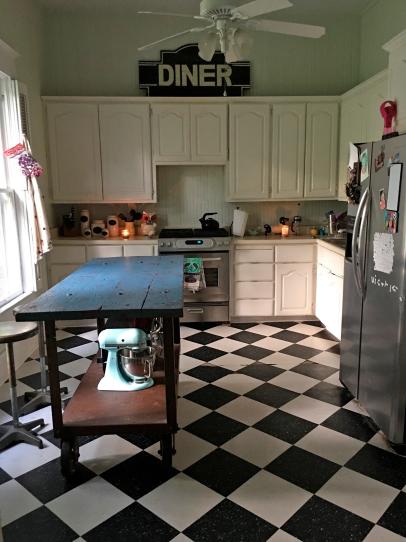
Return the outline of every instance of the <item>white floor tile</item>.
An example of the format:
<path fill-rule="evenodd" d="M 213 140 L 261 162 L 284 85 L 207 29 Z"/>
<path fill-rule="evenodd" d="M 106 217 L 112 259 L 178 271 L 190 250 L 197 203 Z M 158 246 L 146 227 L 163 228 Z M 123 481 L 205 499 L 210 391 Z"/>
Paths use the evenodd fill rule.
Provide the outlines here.
<path fill-rule="evenodd" d="M 79 335 L 81 337 L 85 339 L 93 341 L 97 341 L 98 339 L 98 334 L 97 329 L 95 329 Z"/>
<path fill-rule="evenodd" d="M 61 329 L 57 329 L 55 334 L 57 342 L 58 341 L 63 340 L 63 339 L 75 336 L 75 335 L 66 331 Z"/>
<path fill-rule="evenodd" d="M 328 366 L 338 369 L 339 369 L 340 363 L 340 357 L 339 355 L 332 352 L 330 352 L 324 351 L 311 358 L 308 360 L 312 361 Z"/>
<path fill-rule="evenodd" d="M 0 409 L 0 425 L 8 422 L 12 420 L 12 417 L 6 412 Z"/>
<path fill-rule="evenodd" d="M 334 373 L 323 381 L 339 387 L 344 387 L 339 378 L 339 371 L 335 372 L 337 373 Z"/>
<path fill-rule="evenodd" d="M 8 383 L 6 383 L 1 386 L 0 387 L 0 403 L 5 402 L 10 400 L 10 389 Z M 20 396 L 24 394 L 25 392 L 29 391 L 33 391 L 32 387 L 28 386 L 20 381 L 17 381 L 17 395 Z"/>
<path fill-rule="evenodd" d="M 368 444 L 370 444 L 389 452 L 396 454 L 396 453 L 390 445 L 386 437 L 382 432 L 383 431 L 378 431 L 368 442 Z"/>
<path fill-rule="evenodd" d="M 354 399 L 349 402 L 342 408 L 344 408 L 353 412 L 358 413 L 365 416 L 369 416 L 367 412 L 356 399 Z"/>
<path fill-rule="evenodd" d="M 275 408 L 251 399 L 247 397 L 241 396 L 229 402 L 217 409 L 217 412 L 248 425 L 253 425 L 268 415 L 275 411 Z"/>
<path fill-rule="evenodd" d="M 217 386 L 242 395 L 263 384 L 263 381 L 251 377 L 244 374 L 238 373 L 231 373 L 215 381 L 215 385 Z"/>
<path fill-rule="evenodd" d="M 36 431 L 39 435 L 40 434 L 48 432 L 53 428 L 53 424 L 51 406 L 46 406 L 31 413 L 24 416 L 20 417 L 21 422 L 25 423 L 39 418 L 43 418 L 46 425 L 42 428 L 37 431 L 37 428 Z"/>
<path fill-rule="evenodd" d="M 260 471 L 227 497 L 232 501 L 273 524 L 274 525 L 280 527 L 311 497 L 311 493 L 276 476 L 265 471 Z"/>
<path fill-rule="evenodd" d="M 354 438 L 322 426 L 318 426 L 296 443 L 296 446 L 337 463 L 343 465 L 363 447 L 365 443 Z"/>
<path fill-rule="evenodd" d="M 81 357 L 91 357 L 97 354 L 98 350 L 98 344 L 94 342 L 91 342 L 86 344 L 71 348 L 68 349 L 68 351 L 73 353 Z"/>
<path fill-rule="evenodd" d="M 364 542 L 405 542 L 406 539 L 403 537 L 378 525 L 375 525 L 364 540 Z"/>
<path fill-rule="evenodd" d="M 89 367 L 91 363 L 91 360 L 87 358 L 80 358 L 80 359 L 61 365 L 60 368 L 61 372 L 69 376 L 74 377 L 78 376 L 86 372 Z"/>
<path fill-rule="evenodd" d="M 398 494 L 398 490 L 378 481 L 343 467 L 317 492 L 317 495 L 370 521 L 377 522 L 388 507 Z"/>
<path fill-rule="evenodd" d="M 175 437 L 175 441 L 176 453 L 173 457 L 173 466 L 177 469 L 182 471 L 215 449 L 216 447 L 208 442 L 197 437 L 186 431 L 179 430 Z M 156 443 L 147 449 L 148 452 L 161 459 L 161 457 L 158 452 L 160 444 Z"/>
<path fill-rule="evenodd" d="M 280 409 L 288 413 L 305 419 L 312 422 L 319 424 L 337 411 L 340 408 L 318 400 L 302 395 L 283 405 Z"/>
<path fill-rule="evenodd" d="M 197 379 L 187 374 L 182 373 L 179 375 L 178 396 L 182 397 L 208 384 L 207 383 Z"/>
<path fill-rule="evenodd" d="M 256 361 L 231 353 L 227 354 L 219 357 L 211 361 L 210 363 L 233 371 L 237 371 L 255 362 Z"/>
<path fill-rule="evenodd" d="M 293 356 L 285 354 L 281 352 L 275 352 L 270 355 L 260 360 L 262 363 L 269 364 L 273 365 L 282 369 L 288 370 L 299 365 L 299 364 L 303 363 L 303 359 Z"/>
<path fill-rule="evenodd" d="M 256 346 L 270 350 L 277 351 L 284 350 L 282 349 L 286 348 L 292 344 L 291 342 L 286 341 L 279 339 L 271 337 L 266 337 L 253 343 Z"/>
<path fill-rule="evenodd" d="M 279 530 L 275 533 L 269 538 L 267 542 L 301 542 L 297 538 L 290 535 L 284 531 L 283 530 Z"/>
<path fill-rule="evenodd" d="M 81 381 L 73 377 L 68 379 L 60 381 L 60 387 L 67 387 L 68 389 L 68 393 L 62 397 L 67 398 L 71 397 L 78 387 Z"/>
<path fill-rule="evenodd" d="M 209 345 L 211 347 L 229 353 L 227 352 L 232 352 L 237 350 L 243 347 L 244 345 L 241 341 L 237 341 L 229 338 L 223 338 L 216 341 L 215 341 Z"/>
<path fill-rule="evenodd" d="M 15 480 L 10 480 L 0 485 L 0 511 L 1 525 L 4 526 L 42 506 L 42 503 L 21 485 Z"/>
<path fill-rule="evenodd" d="M 139 448 L 128 441 L 116 435 L 104 435 L 97 439 L 91 441 L 80 447 L 80 453 L 79 462 L 97 474 L 100 474 L 136 454 L 141 450 Z"/>
<path fill-rule="evenodd" d="M 289 331 L 291 331 L 311 336 L 317 334 L 323 329 L 318 327 L 303 323 L 299 323 L 289 328 Z"/>
<path fill-rule="evenodd" d="M 40 372 L 40 363 L 36 359 L 32 359 L 27 361 L 20 366 L 16 372 L 17 378 L 23 378 Z"/>
<path fill-rule="evenodd" d="M 305 375 L 289 371 L 285 371 L 285 372 L 278 375 L 268 382 L 272 384 L 298 393 L 303 393 L 314 386 L 319 383 L 319 380 L 314 379 Z"/>
<path fill-rule="evenodd" d="M 223 498 L 222 496 L 207 487 L 192 479 L 182 472 L 143 497 L 138 502 L 142 505 L 171 525 L 180 531 L 185 529 L 203 515 L 219 503 Z"/>
<path fill-rule="evenodd" d="M 249 428 L 224 444 L 222 448 L 239 457 L 257 466 L 262 468 L 275 459 L 289 448 L 290 444 L 272 436 L 266 434 L 253 428 Z"/>
<path fill-rule="evenodd" d="M 259 324 L 247 330 L 250 332 L 255 333 L 269 337 L 281 331 L 281 328 L 275 327 L 271 325 L 263 324 Z"/>
<path fill-rule="evenodd" d="M 206 362 L 204 362 L 188 356 L 183 354 L 181 354 L 179 360 L 179 367 L 181 372 L 185 372 L 191 369 L 204 363 Z"/>
<path fill-rule="evenodd" d="M 18 443 L 4 450 L 0 454 L 0 467 L 4 470 L 11 476 L 15 478 L 52 460 L 60 457 L 60 449 L 43 438 L 44 448 L 40 449 L 32 444 Z"/>
<path fill-rule="evenodd" d="M 188 400 L 184 398 L 179 398 L 177 404 L 177 415 L 178 423 L 180 428 L 184 427 L 210 413 L 211 410 L 203 406 Z"/>
<path fill-rule="evenodd" d="M 172 542 L 193 542 L 193 541 L 182 533 L 181 533 L 175 537 L 170 541 Z"/>
<path fill-rule="evenodd" d="M 300 345 L 321 350 L 327 350 L 337 344 L 337 343 L 338 342 L 325 339 L 318 337 L 311 336 L 298 342 L 297 344 Z"/>
<path fill-rule="evenodd" d="M 100 477 L 96 477 L 53 500 L 46 505 L 51 511 L 80 535 L 85 533 L 131 504 L 134 500 Z"/>
<path fill-rule="evenodd" d="M 184 339 L 181 342 L 181 352 L 185 354 L 186 353 L 190 351 L 201 347 L 203 345 Z M 199 331 L 195 330 L 196 333 L 199 333 L 197 332 Z"/>
<path fill-rule="evenodd" d="M 212 334 L 217 335 L 223 337 L 228 337 L 235 334 L 239 332 L 240 330 L 228 325 L 220 325 L 209 329 L 208 331 Z"/>
<path fill-rule="evenodd" d="M 181 339 L 184 339 L 191 335 L 198 333 L 198 330 L 194 329 L 190 327 L 185 326 L 181 326 L 180 329 L 180 335 Z"/>

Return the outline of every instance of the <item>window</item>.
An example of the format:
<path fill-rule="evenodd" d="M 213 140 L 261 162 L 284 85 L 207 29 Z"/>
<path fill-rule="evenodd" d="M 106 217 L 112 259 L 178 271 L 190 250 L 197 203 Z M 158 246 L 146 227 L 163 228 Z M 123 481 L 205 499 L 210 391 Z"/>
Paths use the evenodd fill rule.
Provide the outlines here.
<path fill-rule="evenodd" d="M 21 132 L 19 124 L 19 103 L 16 83 L 0 73 L 0 309 L 22 294 L 33 290 L 33 275 L 30 236 L 28 225 L 25 184 L 25 180 L 19 169 L 15 159 L 5 158 L 3 154 L 4 150 L 20 142 L 21 138 Z"/>

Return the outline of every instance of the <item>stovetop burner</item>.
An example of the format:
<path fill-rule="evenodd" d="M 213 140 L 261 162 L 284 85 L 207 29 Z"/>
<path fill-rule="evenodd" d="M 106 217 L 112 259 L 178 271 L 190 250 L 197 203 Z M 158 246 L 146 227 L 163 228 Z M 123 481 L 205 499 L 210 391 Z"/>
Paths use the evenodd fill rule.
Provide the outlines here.
<path fill-rule="evenodd" d="M 200 238 L 223 237 L 229 237 L 229 233 L 224 228 L 220 228 L 215 230 L 190 229 L 176 228 L 171 229 L 169 228 L 165 228 L 160 231 L 159 238 L 162 239 L 167 239 L 171 238 L 175 239 L 184 238 Z"/>

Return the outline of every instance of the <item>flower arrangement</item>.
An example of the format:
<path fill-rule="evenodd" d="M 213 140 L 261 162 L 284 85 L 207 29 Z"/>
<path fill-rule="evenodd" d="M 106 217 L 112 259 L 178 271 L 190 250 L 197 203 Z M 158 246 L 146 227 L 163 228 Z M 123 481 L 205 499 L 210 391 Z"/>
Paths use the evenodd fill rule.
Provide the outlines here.
<path fill-rule="evenodd" d="M 142 212 L 141 221 L 142 223 L 150 225 L 155 223 L 154 222 L 156 221 L 157 217 L 158 216 L 154 213 L 148 213 L 145 211 Z"/>

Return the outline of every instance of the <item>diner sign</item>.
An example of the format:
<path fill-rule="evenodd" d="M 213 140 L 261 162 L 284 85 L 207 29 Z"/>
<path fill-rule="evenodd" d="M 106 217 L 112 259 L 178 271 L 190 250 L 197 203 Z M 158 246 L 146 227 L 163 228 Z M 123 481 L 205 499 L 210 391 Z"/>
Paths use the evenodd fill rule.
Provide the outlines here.
<path fill-rule="evenodd" d="M 146 90 L 148 96 L 243 96 L 244 90 L 250 88 L 250 62 L 243 61 L 227 64 L 224 59 L 224 54 L 219 51 L 215 52 L 211 61 L 207 62 L 198 56 L 198 44 L 189 44 L 172 51 L 168 50 L 161 51 L 160 61 L 139 61 L 139 87 Z"/>

